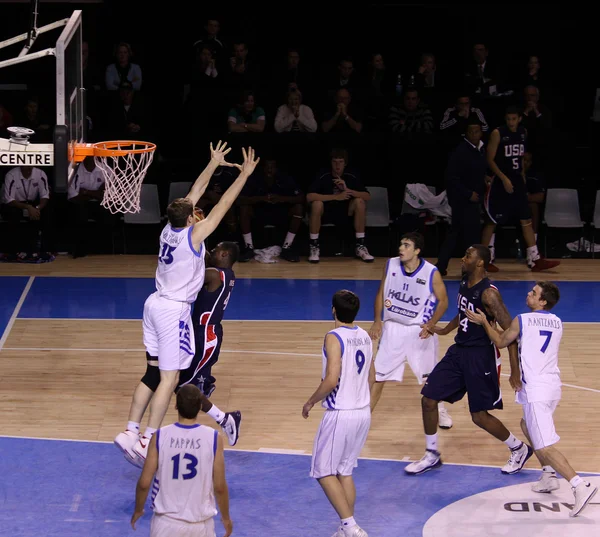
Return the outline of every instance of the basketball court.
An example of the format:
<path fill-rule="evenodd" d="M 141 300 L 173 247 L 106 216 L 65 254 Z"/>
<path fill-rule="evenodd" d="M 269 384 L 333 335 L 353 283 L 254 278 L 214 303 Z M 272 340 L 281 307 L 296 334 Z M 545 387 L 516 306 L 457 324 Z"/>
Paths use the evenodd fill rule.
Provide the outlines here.
<path fill-rule="evenodd" d="M 154 289 L 155 256 L 100 256 L 74 260 L 63 257 L 44 265 L 0 265 L 0 353 L 2 385 L 0 412 L 0 468 L 3 497 L 0 523 L 6 535 L 115 536 L 148 534 L 151 513 L 148 509 L 134 534 L 129 525 L 139 470 L 127 463 L 111 442 L 126 422 L 132 391 L 145 370 L 141 320 L 144 301 Z M 315 406 L 308 421 L 301 417 L 302 406 L 320 382 L 322 337 L 331 327 L 331 295 L 341 287 L 355 291 L 362 301 L 358 324 L 368 329 L 384 258 L 368 266 L 355 259 L 325 259 L 318 265 L 279 263 L 268 266 L 254 262 L 235 266 L 238 280 L 227 309 L 221 358 L 214 370 L 218 385 L 212 399 L 223 410 L 242 410 L 241 437 L 236 447 L 227 450 L 226 458 L 234 536 L 330 536 L 336 529 L 336 516 L 316 482 L 309 477 L 311 445 L 323 411 Z M 424 449 L 419 388 L 409 369 L 401 385 L 387 387 L 374 414 L 370 433 L 355 475 L 358 495 L 356 518 L 371 536 L 398 535 L 431 537 L 524 535 L 584 537 L 598 534 L 600 499 L 596 499 L 576 520 L 568 517 L 572 495 L 567 482 L 554 494 L 536 495 L 529 487 L 539 476 L 535 458 L 516 476 L 503 476 L 499 470 L 509 456 L 507 448 L 471 423 L 466 400 L 448 406 L 455 426 L 439 434 L 444 467 L 415 478 L 404 474 L 405 464 L 422 456 Z M 563 297 L 554 311 L 566 322 L 560 359 L 564 389 L 556 417 L 561 449 L 577 470 L 600 485 L 600 360 L 600 282 L 598 264 L 592 260 L 565 260 L 556 271 L 538 276 L 558 282 Z M 0 145 L 0 164 L 19 165 L 19 159 L 43 157 L 56 174 L 55 190 L 63 193 L 78 164 L 73 158 L 77 151 L 120 162 L 133 158 L 139 172 L 152 156 L 151 147 L 91 147 L 85 145 L 85 99 L 81 70 L 81 13 L 56 25 L 57 126 L 54 145 L 27 144 L 27 133 L 15 132 L 15 140 Z M 512 315 L 525 311 L 525 296 L 535 278 L 522 264 L 508 262 L 494 279 Z M 495 413 L 520 438 L 520 410 L 507 383 L 508 361 L 504 350 L 502 383 L 505 409 Z M 450 304 L 444 323 L 454 317 L 458 280 L 447 279 Z M 42 50 L 17 56 L 0 66 L 10 69 L 29 54 L 49 55 Z M 447 337 L 440 339 L 440 357 L 453 340 Z M 165 417 L 165 424 L 177 419 L 173 407 Z M 458 275 L 458 263 L 455 259 L 448 274 Z M 214 427 L 213 421 L 202 416 L 202 423 Z"/>

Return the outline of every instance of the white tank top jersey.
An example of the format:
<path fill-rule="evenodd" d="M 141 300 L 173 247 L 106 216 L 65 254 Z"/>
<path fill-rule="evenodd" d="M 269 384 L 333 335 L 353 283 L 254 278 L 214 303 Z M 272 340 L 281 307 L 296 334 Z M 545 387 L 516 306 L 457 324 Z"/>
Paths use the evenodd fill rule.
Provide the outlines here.
<path fill-rule="evenodd" d="M 192 242 L 192 235 L 193 227 L 173 229 L 168 223 L 163 230 L 160 237 L 160 246 L 156 276 L 156 286 L 159 296 L 175 301 L 193 303 L 203 285 L 205 276 L 205 247 L 203 242 L 200 247 L 199 251 L 194 250 Z"/>
<path fill-rule="evenodd" d="M 333 334 L 338 338 L 341 348 L 341 373 L 337 385 L 323 401 L 322 405 L 325 409 L 334 410 L 352 410 L 361 409 L 370 405 L 369 372 L 372 360 L 372 340 L 366 331 L 356 325 L 355 327 L 339 327 L 327 333 Z M 324 344 L 322 355 L 322 378 L 325 378 L 327 365 L 327 356 Z"/>
<path fill-rule="evenodd" d="M 160 428 L 156 433 L 159 462 L 152 489 L 153 510 L 157 514 L 191 523 L 198 523 L 214 517 L 217 512 L 214 495 L 213 474 L 214 457 L 217 449 L 217 431 L 209 427 L 198 424 L 188 426 L 177 423 Z"/>
<path fill-rule="evenodd" d="M 388 259 L 386 267 L 386 273 L 384 289 L 384 304 L 382 321 L 393 321 L 405 325 L 420 325 L 430 320 L 435 310 L 437 302 L 433 289 L 433 280 L 434 272 L 438 270 L 434 265 L 422 259 L 417 269 L 410 274 L 406 273 L 399 257 Z"/>
<path fill-rule="evenodd" d="M 534 312 L 522 314 L 518 316 L 520 326 L 519 347 L 523 391 L 525 392 L 528 402 L 557 400 L 561 398 L 561 386 L 560 371 L 558 365 L 558 354 L 563 331 L 562 322 L 560 318 L 549 312 L 543 310 Z"/>

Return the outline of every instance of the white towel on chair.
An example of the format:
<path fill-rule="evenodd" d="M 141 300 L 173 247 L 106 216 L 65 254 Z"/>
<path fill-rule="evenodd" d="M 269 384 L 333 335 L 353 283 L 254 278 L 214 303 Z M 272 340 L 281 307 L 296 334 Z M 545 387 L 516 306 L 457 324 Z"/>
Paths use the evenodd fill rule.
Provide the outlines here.
<path fill-rule="evenodd" d="M 451 218 L 451 208 L 448 202 L 446 191 L 438 195 L 434 195 L 425 184 L 407 184 L 405 191 L 405 201 L 412 207 L 416 209 L 427 209 L 434 215 L 449 219 Z"/>
<path fill-rule="evenodd" d="M 278 258 L 281 252 L 281 246 L 272 246 L 262 249 L 255 249 L 254 252 L 255 256 L 254 259 L 261 263 L 267 263 L 269 264 L 278 262 Z"/>

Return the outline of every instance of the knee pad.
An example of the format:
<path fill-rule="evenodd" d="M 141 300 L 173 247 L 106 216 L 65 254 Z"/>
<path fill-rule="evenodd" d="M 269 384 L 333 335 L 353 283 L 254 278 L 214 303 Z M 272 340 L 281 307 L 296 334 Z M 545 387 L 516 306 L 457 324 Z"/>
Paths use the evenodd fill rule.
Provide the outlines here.
<path fill-rule="evenodd" d="M 160 371 L 158 366 L 152 366 L 147 363 L 147 368 L 145 373 L 141 380 L 141 382 L 147 386 L 151 391 L 155 392 L 157 388 L 160 383 Z M 154 357 L 150 357 L 148 354 L 148 359 L 157 359 Z"/>

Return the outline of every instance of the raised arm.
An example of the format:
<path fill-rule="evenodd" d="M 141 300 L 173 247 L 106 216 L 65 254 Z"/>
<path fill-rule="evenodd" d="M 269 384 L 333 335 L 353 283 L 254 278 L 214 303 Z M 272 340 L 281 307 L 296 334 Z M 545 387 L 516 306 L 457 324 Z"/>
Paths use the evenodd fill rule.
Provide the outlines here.
<path fill-rule="evenodd" d="M 219 141 L 216 148 L 213 149 L 212 141 L 210 145 L 211 159 L 206 167 L 194 183 L 190 191 L 186 197 L 191 200 L 195 207 L 199 200 L 205 192 L 211 178 L 214 173 L 219 166 L 235 167 L 235 164 L 229 163 L 225 160 L 225 156 L 231 151 L 231 147 L 226 149 L 227 143 Z"/>
<path fill-rule="evenodd" d="M 434 333 L 433 328 L 445 313 L 448 307 L 448 299 L 447 290 L 440 273 L 437 269 L 433 274 L 433 279 L 432 283 L 433 291 L 437 301 L 436 308 L 432 317 L 428 322 L 421 326 L 422 330 L 419 337 L 425 339 Z"/>

